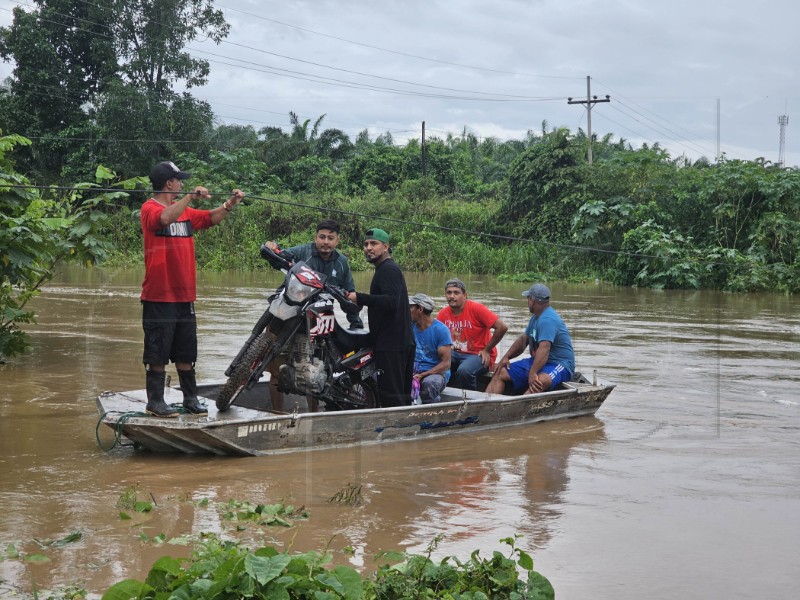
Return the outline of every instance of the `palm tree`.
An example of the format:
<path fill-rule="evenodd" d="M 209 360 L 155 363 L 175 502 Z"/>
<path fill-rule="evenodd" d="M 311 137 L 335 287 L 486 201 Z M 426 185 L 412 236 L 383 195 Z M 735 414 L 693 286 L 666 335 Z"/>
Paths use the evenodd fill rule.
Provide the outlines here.
<path fill-rule="evenodd" d="M 273 170 L 278 170 L 286 164 L 307 156 L 313 156 L 337 161 L 345 159 L 353 149 L 353 145 L 347 135 L 339 129 L 331 128 L 320 131 L 322 123 L 326 115 L 322 115 L 314 121 L 313 126 L 310 119 L 301 122 L 296 112 L 289 112 L 291 129 L 290 134 L 277 127 L 264 128 L 259 132 L 263 137 L 259 153 L 259 158 L 270 165 Z"/>

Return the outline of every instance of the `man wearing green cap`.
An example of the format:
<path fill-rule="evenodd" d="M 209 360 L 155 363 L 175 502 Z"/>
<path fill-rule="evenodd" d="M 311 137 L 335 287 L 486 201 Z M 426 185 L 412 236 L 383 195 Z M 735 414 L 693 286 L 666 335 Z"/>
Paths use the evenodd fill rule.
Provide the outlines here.
<path fill-rule="evenodd" d="M 376 365 L 379 370 L 378 383 L 381 407 L 409 405 L 411 401 L 411 389 L 413 374 L 415 347 L 408 307 L 409 302 L 406 282 L 399 267 L 390 256 L 390 235 L 380 228 L 371 228 L 366 232 L 363 245 L 366 260 L 374 265 L 375 271 L 371 284 L 369 294 L 350 292 L 348 298 L 360 306 L 366 306 L 372 347 L 375 353 Z"/>

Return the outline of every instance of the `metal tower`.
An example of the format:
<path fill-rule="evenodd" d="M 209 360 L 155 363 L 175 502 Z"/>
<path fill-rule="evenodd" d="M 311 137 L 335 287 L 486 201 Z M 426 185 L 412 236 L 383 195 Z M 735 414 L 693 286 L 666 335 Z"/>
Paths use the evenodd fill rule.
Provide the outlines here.
<path fill-rule="evenodd" d="M 780 137 L 779 152 L 778 165 L 783 168 L 785 161 L 785 130 L 789 119 L 788 115 L 783 115 L 778 117 L 778 123 L 780 127 Z"/>

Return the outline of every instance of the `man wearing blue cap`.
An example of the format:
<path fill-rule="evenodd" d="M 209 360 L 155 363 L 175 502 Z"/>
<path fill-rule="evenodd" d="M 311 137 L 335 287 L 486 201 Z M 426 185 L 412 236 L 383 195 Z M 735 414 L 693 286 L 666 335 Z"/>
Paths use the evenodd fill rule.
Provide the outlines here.
<path fill-rule="evenodd" d="M 524 333 L 517 338 L 499 362 L 492 379 L 486 389 L 487 393 L 503 393 L 506 383 L 510 381 L 516 393 L 537 393 L 555 389 L 560 383 L 570 380 L 575 369 L 574 352 L 570 336 L 566 326 L 558 314 L 550 305 L 550 291 L 547 286 L 537 283 L 521 294 L 527 297 L 529 310 L 532 316 Z M 509 360 L 521 354 L 527 345 L 532 356 L 512 362 Z"/>
<path fill-rule="evenodd" d="M 390 235 L 380 228 L 371 228 L 366 232 L 363 245 L 365 259 L 376 267 L 369 294 L 352 292 L 348 293 L 348 299 L 360 306 L 367 306 L 368 324 L 377 367 L 381 372 L 378 379 L 381 406 L 386 407 L 407 405 L 411 404 L 411 391 L 415 352 L 415 344 L 412 331 L 407 288 L 404 277 L 399 267 L 390 256 Z"/>

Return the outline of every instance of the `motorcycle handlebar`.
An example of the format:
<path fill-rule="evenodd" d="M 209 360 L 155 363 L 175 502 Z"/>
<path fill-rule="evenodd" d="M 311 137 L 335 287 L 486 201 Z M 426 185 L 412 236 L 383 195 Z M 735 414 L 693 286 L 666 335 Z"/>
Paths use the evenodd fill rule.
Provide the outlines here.
<path fill-rule="evenodd" d="M 260 253 L 261 257 L 269 262 L 271 266 L 279 270 L 288 270 L 292 267 L 294 263 L 279 253 L 274 251 L 265 244 L 260 247 Z M 355 312 L 361 309 L 358 305 L 350 301 L 347 297 L 348 291 L 329 283 L 324 283 L 325 287 L 339 302 L 345 312 Z"/>
<path fill-rule="evenodd" d="M 347 290 L 331 284 L 326 283 L 325 286 L 339 302 L 345 312 L 356 310 L 360 310 L 360 307 L 356 304 L 350 301 L 347 296 L 348 294 Z"/>
<path fill-rule="evenodd" d="M 260 249 L 260 254 L 262 258 L 268 261 L 272 267 L 280 270 L 284 269 L 289 270 L 294 263 L 280 254 L 275 252 L 265 244 L 263 244 Z"/>

